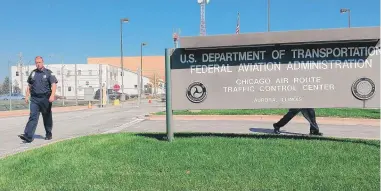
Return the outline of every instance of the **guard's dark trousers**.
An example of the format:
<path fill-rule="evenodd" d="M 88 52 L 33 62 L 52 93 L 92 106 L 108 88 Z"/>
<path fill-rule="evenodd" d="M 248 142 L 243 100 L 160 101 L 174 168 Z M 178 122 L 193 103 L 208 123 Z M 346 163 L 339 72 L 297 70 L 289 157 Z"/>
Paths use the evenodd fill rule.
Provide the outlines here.
<path fill-rule="evenodd" d="M 33 140 L 33 136 L 37 127 L 40 111 L 41 113 L 43 118 L 43 122 L 45 129 L 46 133 L 46 137 L 51 137 L 52 135 L 52 129 L 53 123 L 51 107 L 52 107 L 52 103 L 50 101 L 49 103 L 49 98 L 44 97 L 42 98 L 31 98 L 30 103 L 30 116 L 24 131 L 24 134 L 29 138 Z"/>
<path fill-rule="evenodd" d="M 289 109 L 288 113 L 285 115 L 276 123 L 274 124 L 278 127 L 282 127 L 285 126 L 288 122 L 300 112 L 301 112 L 306 119 L 309 123 L 310 125 L 310 131 L 312 131 L 319 132 L 319 128 L 317 123 L 316 120 L 315 110 L 311 108 L 299 108 L 297 109 Z"/>

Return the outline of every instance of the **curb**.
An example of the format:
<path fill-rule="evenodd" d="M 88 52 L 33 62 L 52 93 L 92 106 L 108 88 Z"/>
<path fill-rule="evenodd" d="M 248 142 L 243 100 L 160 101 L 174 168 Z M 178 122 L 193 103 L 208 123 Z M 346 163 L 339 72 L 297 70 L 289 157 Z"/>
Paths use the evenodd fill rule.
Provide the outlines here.
<path fill-rule="evenodd" d="M 29 115 L 30 110 L 15 110 L 13 111 L 4 111 L 0 112 L 0 118 L 13 117 L 17 117 L 22 116 Z M 88 109 L 88 107 L 86 106 L 71 106 L 67 107 L 54 107 L 52 108 L 52 112 L 56 113 L 72 111 L 79 111 Z"/>
<path fill-rule="evenodd" d="M 277 121 L 283 117 L 282 115 L 173 115 L 173 120 L 194 120 L 203 121 L 207 120 L 208 121 L 212 120 L 235 121 L 254 121 L 269 122 L 273 123 Z M 353 118 L 349 118 L 327 117 L 317 117 L 316 119 L 319 124 L 340 125 L 366 125 L 371 126 L 380 127 L 380 119 L 373 119 Z M 146 116 L 148 120 L 166 120 L 166 115 L 151 115 L 153 114 Z M 304 117 L 300 116 L 295 116 L 292 120 L 292 122 L 303 123 L 308 123 Z"/>

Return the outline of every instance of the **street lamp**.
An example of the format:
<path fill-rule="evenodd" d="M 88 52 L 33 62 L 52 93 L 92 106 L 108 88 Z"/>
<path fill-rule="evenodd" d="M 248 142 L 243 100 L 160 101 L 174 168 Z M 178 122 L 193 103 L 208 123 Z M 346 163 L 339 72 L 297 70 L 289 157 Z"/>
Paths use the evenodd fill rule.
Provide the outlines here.
<path fill-rule="evenodd" d="M 268 24 L 267 28 L 268 32 L 270 31 L 270 0 L 267 0 L 267 19 L 268 21 L 267 26 Z"/>
<path fill-rule="evenodd" d="M 121 87 L 122 91 L 122 95 L 125 95 L 124 94 L 124 73 L 123 56 L 123 23 L 125 23 L 129 22 L 129 19 L 127 18 L 124 18 L 120 19 L 120 44 L 121 48 L 120 46 L 121 56 L 121 71 L 122 85 Z M 121 96 L 123 97 L 125 96 L 123 96 Z"/>
<path fill-rule="evenodd" d="M 348 27 L 350 28 L 351 23 L 350 10 L 351 9 L 344 8 L 340 9 L 340 11 L 341 15 L 342 13 L 346 13 L 347 11 L 348 15 Z"/>
<path fill-rule="evenodd" d="M 143 43 L 145 42 L 141 43 L 141 52 L 140 50 L 141 54 L 141 58 L 140 69 L 140 78 L 141 88 L 140 95 L 141 93 L 140 97 L 142 95 L 143 87 L 143 79 L 142 75 L 143 67 L 142 62 L 143 62 L 142 58 L 143 46 L 146 46 L 147 44 L 148 43 Z"/>

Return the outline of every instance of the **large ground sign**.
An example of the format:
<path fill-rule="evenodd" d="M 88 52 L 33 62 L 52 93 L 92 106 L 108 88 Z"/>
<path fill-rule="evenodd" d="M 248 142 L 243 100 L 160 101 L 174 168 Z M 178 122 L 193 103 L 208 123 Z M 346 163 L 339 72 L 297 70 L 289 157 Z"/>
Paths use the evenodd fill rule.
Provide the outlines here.
<path fill-rule="evenodd" d="M 171 70 L 172 110 L 191 109 L 241 109 L 264 108 L 307 108 L 358 107 L 379 108 L 380 102 L 379 88 L 380 84 L 380 61 L 379 30 L 373 28 L 370 33 L 368 29 L 362 31 L 369 34 L 361 35 L 361 30 L 344 31 L 340 37 L 335 38 L 333 31 L 319 31 L 320 36 L 311 37 L 305 33 L 311 32 L 300 33 L 284 32 L 284 37 L 290 39 L 282 39 L 280 33 L 274 34 L 273 39 L 281 39 L 277 42 L 271 39 L 271 33 L 267 36 L 260 40 L 252 33 L 251 41 L 246 39 L 245 43 L 237 44 L 241 35 L 231 37 L 227 36 L 213 37 L 219 46 L 214 46 L 212 42 L 205 46 L 191 46 L 175 49 L 170 58 Z M 205 42 L 208 37 L 194 37 L 195 41 L 204 38 L 201 42 Z M 222 45 L 225 40 L 226 44 Z"/>

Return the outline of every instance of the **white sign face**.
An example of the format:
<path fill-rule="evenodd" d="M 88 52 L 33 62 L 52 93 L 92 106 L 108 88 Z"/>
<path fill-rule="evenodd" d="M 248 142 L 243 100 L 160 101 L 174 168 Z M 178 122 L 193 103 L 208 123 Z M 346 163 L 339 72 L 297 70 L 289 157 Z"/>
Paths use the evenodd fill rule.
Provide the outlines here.
<path fill-rule="evenodd" d="M 86 101 L 90 101 L 94 100 L 94 88 L 90 87 L 86 87 L 85 89 L 84 87 L 84 100 Z"/>
<path fill-rule="evenodd" d="M 172 106 L 174 110 L 191 109 L 241 109 L 264 108 L 322 108 L 345 107 L 360 108 L 364 107 L 379 108 L 380 102 L 380 95 L 378 89 L 380 82 L 380 49 L 378 41 L 364 41 L 362 42 L 337 42 L 314 44 L 299 44 L 285 45 L 279 44 L 274 46 L 209 49 L 176 49 L 171 56 L 172 96 Z"/>

